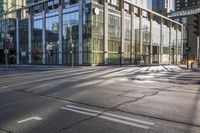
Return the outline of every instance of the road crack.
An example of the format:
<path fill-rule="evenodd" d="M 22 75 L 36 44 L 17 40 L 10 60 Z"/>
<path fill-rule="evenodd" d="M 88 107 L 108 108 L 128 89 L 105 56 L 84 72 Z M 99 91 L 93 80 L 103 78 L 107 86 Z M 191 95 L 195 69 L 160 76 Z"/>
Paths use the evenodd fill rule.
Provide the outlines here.
<path fill-rule="evenodd" d="M 102 115 L 107 112 L 116 110 L 119 106 L 126 105 L 124 104 L 134 103 L 147 97 L 154 96 L 158 94 L 159 92 L 169 90 L 167 89 L 171 88 L 175 86 L 170 86 L 172 87 L 169 87 L 161 89 L 155 88 L 158 90 L 154 90 L 150 92 L 145 94 L 142 96 L 135 99 L 129 100 L 121 103 L 109 108 L 106 108 L 105 110 L 98 114 L 94 116 L 89 117 L 78 121 L 66 127 L 64 127 L 58 130 L 58 133 L 59 133 L 65 130 L 69 130 L 69 129 L 74 127 L 82 123 L 98 117 Z"/>
<path fill-rule="evenodd" d="M 6 133 L 12 133 L 12 132 L 4 128 L 0 127 L 0 133 L 2 131 Z"/>
<path fill-rule="evenodd" d="M 160 92 L 165 91 L 169 91 L 169 89 L 175 87 L 173 86 L 169 86 L 171 87 L 161 88 L 150 88 L 153 89 L 140 97 L 133 99 L 123 102 L 111 107 L 105 107 L 104 110 L 100 113 L 94 116 L 88 117 L 84 119 L 82 119 L 73 123 L 70 125 L 66 127 L 64 127 L 60 129 L 57 129 L 59 130 L 55 132 L 58 133 L 59 133 L 70 129 L 82 123 L 98 117 L 102 115 L 107 112 L 112 111 L 118 110 L 118 107 L 122 106 L 126 104 L 138 102 L 140 100 L 144 99 L 144 98 L 157 95 Z M 46 95 L 44 94 L 40 94 L 24 90 L 20 89 L 16 89 L 15 91 L 19 91 L 20 92 L 32 94 L 43 97 L 57 99 L 57 100 L 68 101 L 81 104 L 85 104 L 83 103 L 81 103 L 69 100 L 64 99 L 51 96 Z M 127 91 L 124 93 L 128 93 L 131 91 Z M 9 132 L 7 133 L 12 133 L 10 132 Z M 91 106 L 90 104 L 89 106 Z"/>

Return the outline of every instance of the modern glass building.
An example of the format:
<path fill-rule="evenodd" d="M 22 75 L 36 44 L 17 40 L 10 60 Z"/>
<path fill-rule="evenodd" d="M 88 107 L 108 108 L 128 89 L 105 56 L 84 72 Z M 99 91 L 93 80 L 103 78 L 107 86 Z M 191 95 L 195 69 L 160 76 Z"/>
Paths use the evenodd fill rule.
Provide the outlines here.
<path fill-rule="evenodd" d="M 182 23 L 184 28 L 183 33 L 183 56 L 185 60 L 187 57 L 187 50 L 186 52 L 187 47 L 191 48 L 189 55 L 189 59 L 196 60 L 198 60 L 200 57 L 199 50 L 200 52 L 199 42 L 199 38 L 198 36 L 194 34 L 195 29 L 194 27 L 195 25 L 194 20 L 196 19 L 194 16 L 194 14 L 196 14 L 200 13 L 200 0 L 175 0 L 175 12 L 170 13 L 168 16 L 169 17 L 174 20 L 180 23 Z"/>
<path fill-rule="evenodd" d="M 26 8 L 19 9 L 14 12 L 10 12 L 16 14 L 13 30 L 15 31 L 13 37 L 13 43 L 12 48 L 16 57 L 16 64 L 58 64 L 71 65 L 72 63 L 75 65 L 89 65 L 118 64 L 121 62 L 124 64 L 136 64 L 143 61 L 146 64 L 164 64 L 179 63 L 182 57 L 182 25 L 168 18 L 151 11 L 135 5 L 131 0 L 50 0 L 45 0 L 41 1 L 31 1 Z M 0 28 L 4 29 L 4 24 Z M 8 32 L 12 32 L 11 28 Z"/>
<path fill-rule="evenodd" d="M 175 0 L 152 0 L 152 7 L 153 11 L 157 12 L 166 16 L 167 16 L 168 13 L 175 11 Z"/>

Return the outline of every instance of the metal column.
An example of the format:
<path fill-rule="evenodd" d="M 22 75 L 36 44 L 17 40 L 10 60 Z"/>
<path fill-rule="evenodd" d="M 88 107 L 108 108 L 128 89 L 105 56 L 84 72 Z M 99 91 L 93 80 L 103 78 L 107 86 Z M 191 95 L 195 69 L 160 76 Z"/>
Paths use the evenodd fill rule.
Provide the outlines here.
<path fill-rule="evenodd" d="M 78 46 L 79 52 L 79 65 L 82 65 L 83 63 L 83 0 L 79 0 L 79 42 Z"/>
<path fill-rule="evenodd" d="M 160 18 L 160 22 L 161 20 L 160 25 L 160 42 L 159 55 L 159 64 L 162 64 L 163 60 L 162 61 L 163 53 L 163 41 L 164 43 L 163 34 L 163 18 Z"/>
<path fill-rule="evenodd" d="M 135 44 L 135 23 L 134 19 L 135 21 L 134 7 L 132 7 L 131 14 L 131 63 L 134 63 L 133 56 L 134 50 L 135 52 L 135 46 L 134 48 Z"/>
<path fill-rule="evenodd" d="M 19 50 L 20 52 L 19 47 L 19 25 L 20 13 L 18 10 L 16 13 L 17 18 L 16 19 L 16 64 L 19 64 L 19 55 L 20 57 L 19 53 L 20 55 Z"/>
<path fill-rule="evenodd" d="M 176 25 L 176 66 L 178 63 L 178 25 Z"/>
<path fill-rule="evenodd" d="M 140 61 L 143 54 L 143 37 L 142 24 L 142 9 L 139 9 L 139 30 L 138 28 L 139 32 L 139 48 L 140 56 L 139 54 L 140 57 Z"/>
<path fill-rule="evenodd" d="M 28 16 L 28 63 L 31 64 L 32 62 L 32 40 L 31 42 L 32 38 L 32 33 L 31 35 L 32 31 L 31 33 L 32 28 L 31 30 L 32 25 L 31 20 L 31 12 Z"/>
<path fill-rule="evenodd" d="M 59 64 L 62 64 L 62 29 L 63 31 L 62 25 L 62 21 L 63 23 L 62 18 L 62 6 L 60 6 L 59 9 L 59 51 L 58 49 L 59 55 Z"/>
<path fill-rule="evenodd" d="M 106 1 L 104 4 L 104 58 L 105 64 L 108 64 L 108 4 Z"/>
<path fill-rule="evenodd" d="M 172 47 L 170 46 L 172 46 L 171 35 L 172 31 L 171 33 L 172 28 L 171 30 L 172 24 L 173 23 L 169 22 L 169 64 L 171 64 L 171 53 L 172 55 L 171 51 Z"/>
<path fill-rule="evenodd" d="M 46 49 L 45 44 L 45 36 L 46 22 L 46 14 L 45 9 L 42 13 L 43 16 L 42 21 L 42 64 L 45 64 L 46 63 L 45 58 Z"/>
<path fill-rule="evenodd" d="M 152 29 L 153 25 L 152 27 L 153 22 L 152 24 L 153 15 L 151 12 L 150 17 L 150 65 L 154 64 L 153 63 L 153 41 L 152 37 L 153 39 L 153 33 L 152 35 L 153 31 Z"/>
<path fill-rule="evenodd" d="M 125 46 L 124 42 L 125 34 L 125 12 L 122 6 L 121 13 L 121 47 L 120 60 L 120 64 L 123 64 L 124 63 L 124 59 L 123 56 L 124 58 L 123 54 L 124 56 Z"/>

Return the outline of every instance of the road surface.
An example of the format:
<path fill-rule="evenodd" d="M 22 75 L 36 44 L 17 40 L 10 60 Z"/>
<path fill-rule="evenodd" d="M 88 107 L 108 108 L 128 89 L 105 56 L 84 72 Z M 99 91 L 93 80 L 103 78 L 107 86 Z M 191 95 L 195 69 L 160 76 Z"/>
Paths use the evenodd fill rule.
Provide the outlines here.
<path fill-rule="evenodd" d="M 139 67 L 126 66 L 122 67 L 105 66 L 101 67 L 81 67 L 67 68 L 63 67 L 57 68 L 35 68 L 11 69 L 7 72 L 0 68 L 0 133 L 200 133 L 200 73 L 189 71 L 177 66 L 168 65 L 166 66 Z"/>

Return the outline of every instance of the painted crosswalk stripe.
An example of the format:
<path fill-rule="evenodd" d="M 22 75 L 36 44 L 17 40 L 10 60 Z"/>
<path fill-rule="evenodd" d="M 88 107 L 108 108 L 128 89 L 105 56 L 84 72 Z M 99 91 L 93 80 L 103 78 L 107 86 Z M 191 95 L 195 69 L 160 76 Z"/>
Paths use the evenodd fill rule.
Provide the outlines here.
<path fill-rule="evenodd" d="M 108 113 L 100 111 L 89 109 L 75 106 L 69 105 L 65 106 L 67 107 L 61 107 L 61 109 L 77 113 L 91 116 L 96 116 L 96 117 L 110 121 L 111 121 L 124 124 L 136 127 L 146 129 L 150 129 L 148 128 L 151 128 L 149 127 L 154 125 L 154 123 L 144 121 L 136 119 L 126 117 L 117 115 L 115 114 Z"/>
<path fill-rule="evenodd" d="M 128 120 L 135 122 L 142 123 L 146 124 L 153 125 L 153 123 L 148 122 L 136 119 L 134 119 L 130 118 L 117 115 L 109 113 L 104 112 L 106 113 L 104 113 L 100 111 L 93 110 L 79 107 L 70 105 L 67 105 L 67 107 L 77 109 L 84 111 L 86 111 L 100 114 L 103 113 L 105 115 L 117 118 L 121 119 Z"/>

